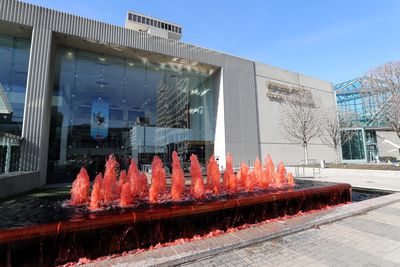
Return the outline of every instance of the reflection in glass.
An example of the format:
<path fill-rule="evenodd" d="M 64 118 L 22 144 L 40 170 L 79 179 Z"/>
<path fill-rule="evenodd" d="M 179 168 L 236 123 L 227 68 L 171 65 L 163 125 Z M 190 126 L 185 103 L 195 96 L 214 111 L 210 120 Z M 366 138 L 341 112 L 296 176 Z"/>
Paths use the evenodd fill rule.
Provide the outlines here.
<path fill-rule="evenodd" d="M 106 156 L 111 153 L 115 153 L 122 167 L 126 168 L 130 157 L 137 161 L 140 167 L 145 168 L 151 163 L 153 156 L 158 155 L 169 169 L 172 161 L 171 156 L 173 150 L 177 151 L 184 165 L 188 167 L 189 157 L 194 152 L 203 164 L 213 152 L 215 122 L 213 77 L 205 73 L 190 71 L 183 68 L 169 67 L 166 63 L 149 62 L 143 60 L 113 56 L 70 48 L 58 48 L 53 90 L 48 171 L 48 182 L 72 181 L 81 166 L 86 165 L 92 177 L 98 172 L 103 170 Z"/>
<path fill-rule="evenodd" d="M 342 154 L 343 160 L 361 160 L 365 159 L 364 138 L 362 129 L 348 129 L 348 131 L 352 131 L 355 133 L 354 134 L 351 139 L 346 142 L 342 142 Z"/>
<path fill-rule="evenodd" d="M 30 41 L 18 38 L 0 35 L 0 173 L 19 171 L 19 166 L 20 146 L 25 100 L 26 87 L 29 58 Z"/>

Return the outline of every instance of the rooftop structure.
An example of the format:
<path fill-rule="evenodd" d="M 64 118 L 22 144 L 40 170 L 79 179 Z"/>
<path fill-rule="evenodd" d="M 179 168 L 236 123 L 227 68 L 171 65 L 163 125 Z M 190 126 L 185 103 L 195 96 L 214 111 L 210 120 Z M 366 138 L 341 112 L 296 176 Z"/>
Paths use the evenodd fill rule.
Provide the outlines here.
<path fill-rule="evenodd" d="M 182 27 L 177 24 L 154 18 L 132 11 L 128 11 L 126 19 L 125 28 L 132 29 L 137 31 L 146 32 L 152 35 L 175 40 L 180 40 L 182 36 Z"/>

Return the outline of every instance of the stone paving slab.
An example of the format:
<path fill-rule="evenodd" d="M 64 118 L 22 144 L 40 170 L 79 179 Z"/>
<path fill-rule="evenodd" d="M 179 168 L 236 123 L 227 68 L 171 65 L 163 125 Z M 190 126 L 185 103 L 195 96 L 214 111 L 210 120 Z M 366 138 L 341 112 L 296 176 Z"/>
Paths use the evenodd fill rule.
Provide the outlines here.
<path fill-rule="evenodd" d="M 311 213 L 308 213 L 285 220 L 270 222 L 242 230 L 224 234 L 219 236 L 151 250 L 140 253 L 127 255 L 94 263 L 87 264 L 87 266 L 165 266 L 176 265 L 208 257 L 223 253 L 229 253 L 236 249 L 246 249 L 246 247 L 265 241 L 300 232 L 307 229 L 318 228 L 322 225 L 387 206 L 400 201 L 400 193 L 389 195 L 364 201 L 336 207 Z M 310 265 L 325 265 L 329 263 L 318 261 L 318 255 L 314 255 L 306 246 L 304 251 L 294 247 L 289 250 L 282 248 L 282 255 L 297 253 L 301 260 L 301 264 Z M 260 266 L 277 265 L 285 265 L 278 260 L 274 261 L 257 259 L 257 252 L 255 257 L 246 259 L 247 263 L 257 265 L 257 262 L 262 263 Z M 342 246 L 340 242 L 335 241 L 338 253 Z M 390 209 L 398 209 L 400 206 L 395 204 Z M 319 238 L 311 241 L 311 245 L 319 240 Z M 237 265 L 243 265 L 244 263 L 238 260 Z M 381 212 L 376 212 L 382 217 L 384 217 Z M 367 259 L 370 255 L 364 255 Z M 393 262 L 387 262 L 389 266 Z M 336 259 L 331 259 L 333 263 Z M 232 267 L 237 264 L 232 263 Z"/>
<path fill-rule="evenodd" d="M 207 259 L 202 259 L 184 264 L 186 266 L 270 266 L 271 262 L 275 266 L 400 266 L 400 241 L 398 237 L 400 233 L 400 218 L 399 201 L 387 207 L 381 208 L 328 224 L 323 225 L 293 234 L 258 243 L 211 257 Z M 382 214 L 379 210 L 393 207 L 391 217 L 397 219 L 398 224 L 381 225 Z"/>

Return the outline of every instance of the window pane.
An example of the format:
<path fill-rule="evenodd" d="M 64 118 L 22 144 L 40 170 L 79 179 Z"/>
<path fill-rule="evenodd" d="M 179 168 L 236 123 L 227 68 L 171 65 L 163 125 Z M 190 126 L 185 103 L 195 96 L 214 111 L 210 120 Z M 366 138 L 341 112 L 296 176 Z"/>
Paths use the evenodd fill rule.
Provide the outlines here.
<path fill-rule="evenodd" d="M 206 161 L 213 151 L 215 123 L 213 77 L 207 74 L 183 70 L 175 70 L 165 66 L 160 68 L 160 62 L 145 62 L 129 58 L 112 56 L 80 50 L 60 47 L 57 51 L 57 62 L 54 80 L 49 151 L 48 176 L 49 182 L 72 181 L 82 165 L 86 166 L 92 179 L 97 172 L 103 170 L 107 155 L 115 153 L 122 168 L 127 168 L 129 158 L 133 158 L 141 167 L 151 163 L 153 157 L 157 155 L 162 159 L 167 168 L 171 168 L 171 155 L 173 150 L 177 151 L 185 168 L 189 166 L 189 158 L 192 153 L 197 154 L 201 163 L 205 165 Z"/>
<path fill-rule="evenodd" d="M 25 102 L 26 86 L 28 71 L 29 59 L 30 41 L 23 39 L 0 35 L 0 173 L 18 171 L 20 148 L 20 139 L 22 128 Z"/>

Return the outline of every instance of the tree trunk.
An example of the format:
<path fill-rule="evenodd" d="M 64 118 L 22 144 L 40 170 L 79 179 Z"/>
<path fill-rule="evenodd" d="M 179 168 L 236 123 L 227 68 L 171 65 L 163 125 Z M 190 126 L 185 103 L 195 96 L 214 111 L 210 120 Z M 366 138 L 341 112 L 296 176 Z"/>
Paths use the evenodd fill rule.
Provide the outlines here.
<path fill-rule="evenodd" d="M 335 164 L 338 164 L 339 154 L 339 149 L 337 148 L 335 148 Z"/>
<path fill-rule="evenodd" d="M 307 143 L 305 143 L 303 144 L 304 148 L 304 154 L 305 164 L 307 165 L 309 164 L 308 155 L 308 150 Z"/>

